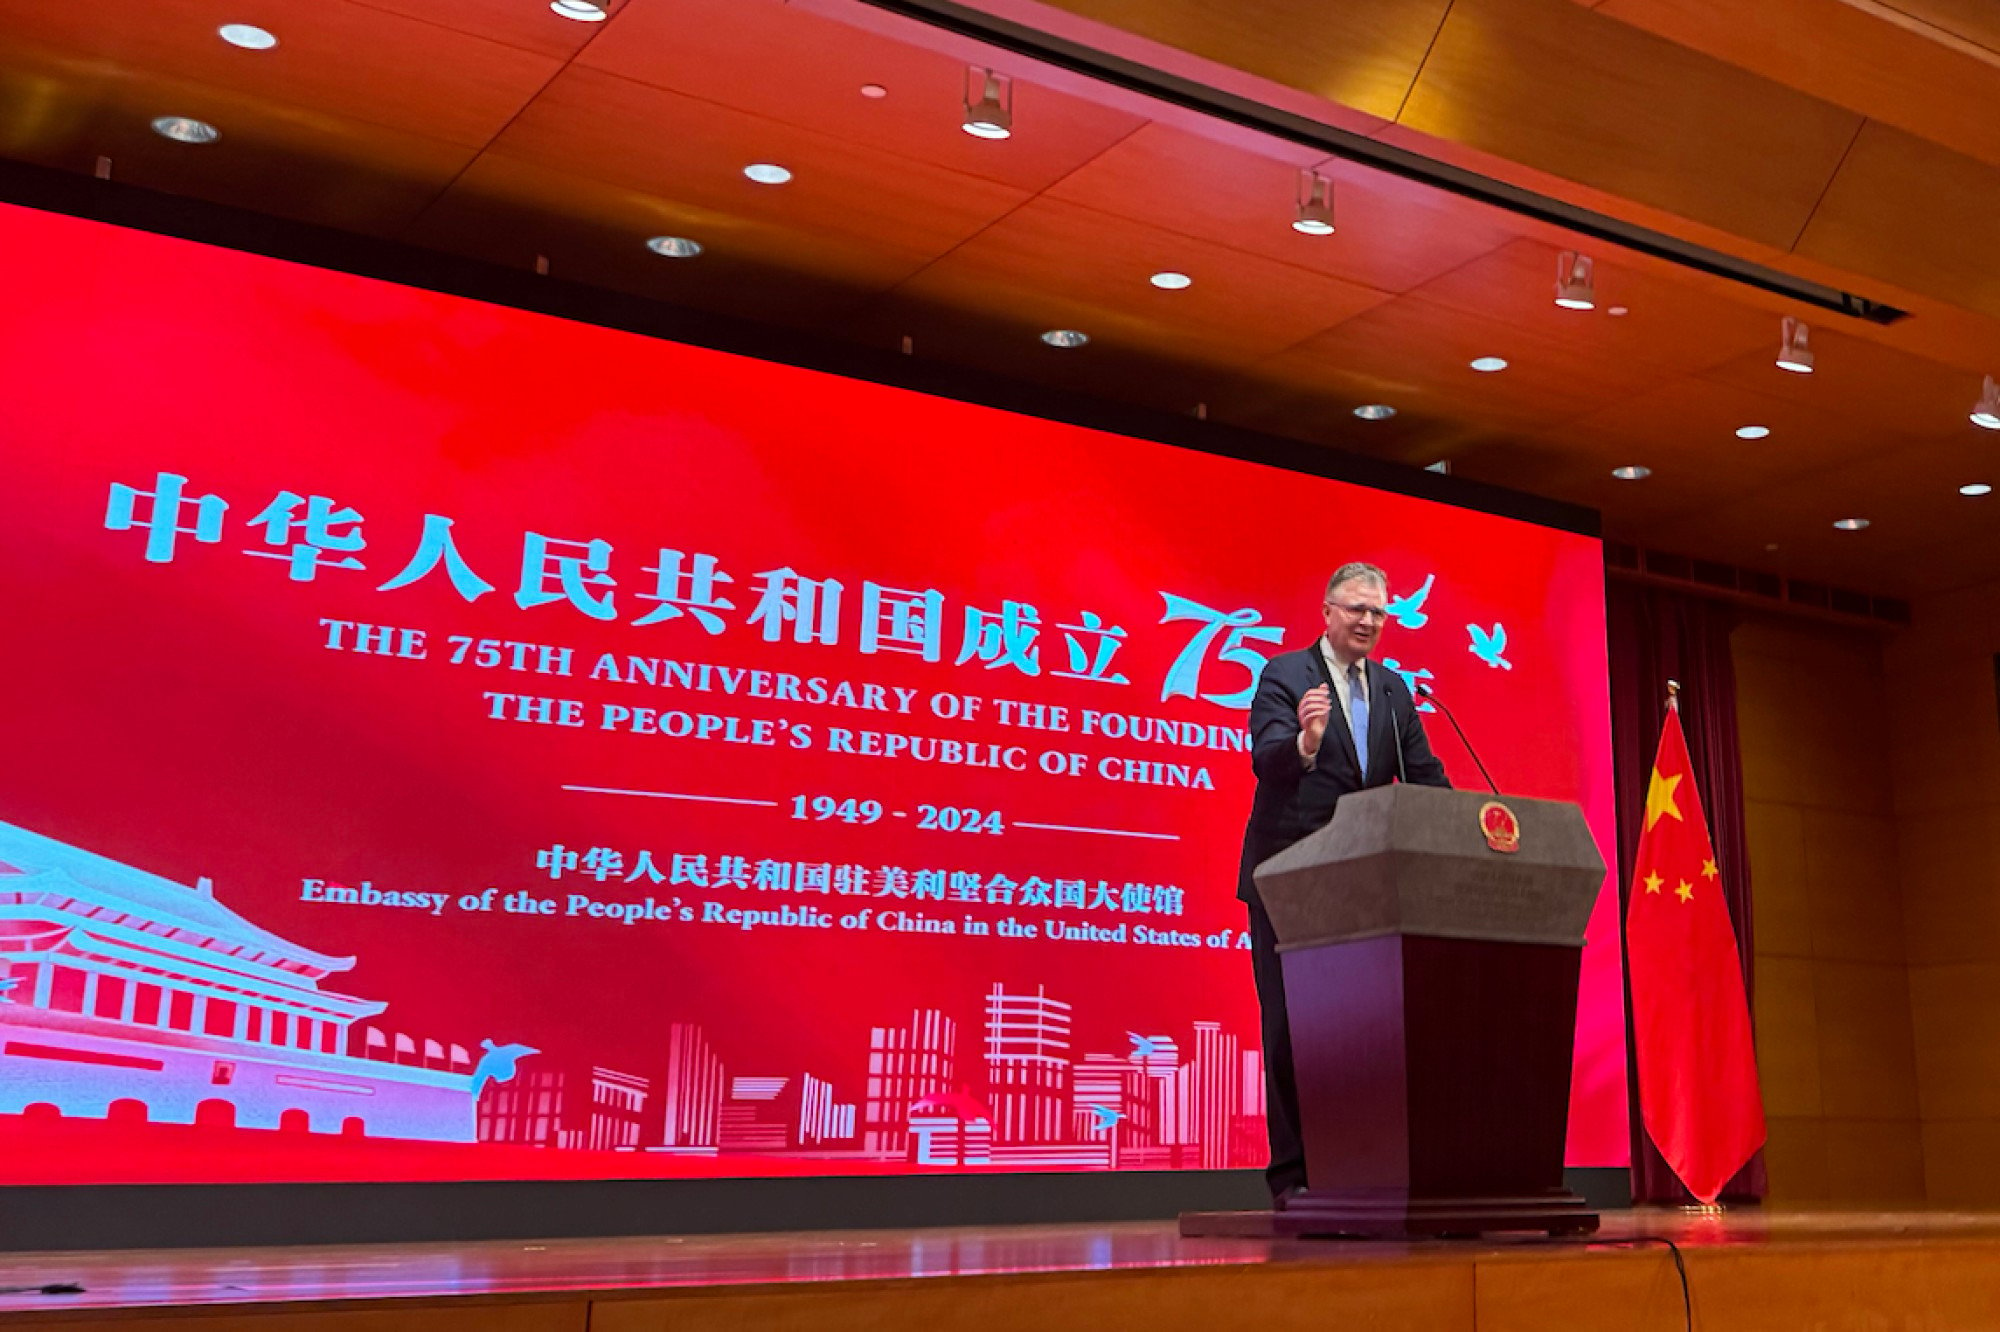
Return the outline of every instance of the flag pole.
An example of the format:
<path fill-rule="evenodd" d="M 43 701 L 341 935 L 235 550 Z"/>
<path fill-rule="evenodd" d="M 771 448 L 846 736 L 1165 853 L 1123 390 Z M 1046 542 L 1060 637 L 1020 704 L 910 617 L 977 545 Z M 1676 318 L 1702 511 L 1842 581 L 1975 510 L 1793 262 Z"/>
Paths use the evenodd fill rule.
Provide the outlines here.
<path fill-rule="evenodd" d="M 1682 686 L 1677 680 L 1668 679 L 1667 684 L 1668 696 L 1666 705 L 1669 711 L 1678 712 L 1678 696 Z"/>

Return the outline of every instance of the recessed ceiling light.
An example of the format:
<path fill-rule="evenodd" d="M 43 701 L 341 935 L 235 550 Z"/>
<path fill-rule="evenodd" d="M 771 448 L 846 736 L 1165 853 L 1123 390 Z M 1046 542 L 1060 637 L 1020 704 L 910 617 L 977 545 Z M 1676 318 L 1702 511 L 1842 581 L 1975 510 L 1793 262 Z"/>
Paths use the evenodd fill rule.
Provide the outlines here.
<path fill-rule="evenodd" d="M 1959 493 L 1964 496 L 1971 497 L 1978 497 L 1990 494 L 1993 488 L 1989 483 L 1970 483 L 1959 486 Z"/>
<path fill-rule="evenodd" d="M 772 163 L 754 163 L 743 168 L 743 174 L 755 183 L 777 185 L 789 182 L 793 177 L 793 173 L 786 167 Z"/>
<path fill-rule="evenodd" d="M 163 116 L 152 120 L 151 125 L 155 132 L 178 142 L 193 144 L 205 144 L 215 142 L 219 137 L 219 133 L 215 127 L 201 120 L 179 116 Z"/>
<path fill-rule="evenodd" d="M 607 8 L 590 0 L 553 0 L 549 7 L 551 11 L 564 18 L 575 21 L 594 23 L 604 21 L 608 16 Z"/>
<path fill-rule="evenodd" d="M 1770 553 L 1776 553 L 1780 548 L 1779 543 L 1766 543 L 1764 547 L 1765 552 Z"/>
<path fill-rule="evenodd" d="M 1770 435 L 1770 428 L 1762 425 L 1745 425 L 1736 429 L 1735 433 L 1738 438 L 1746 440 L 1755 440 L 1764 438 Z"/>
<path fill-rule="evenodd" d="M 1374 421 L 1388 419 L 1394 417 L 1397 413 L 1394 407 L 1384 404 L 1367 404 L 1353 408 L 1353 414 L 1358 418 L 1369 421 Z"/>
<path fill-rule="evenodd" d="M 1056 329 L 1044 332 L 1040 336 L 1042 341 L 1051 346 L 1061 348 L 1075 348 L 1085 346 L 1089 341 L 1088 335 L 1080 331 L 1071 329 Z"/>
<path fill-rule="evenodd" d="M 1987 429 L 2000 430 L 2000 386 L 1989 376 L 1984 379 L 1982 396 L 1970 415 L 1970 420 L 1975 424 Z"/>
<path fill-rule="evenodd" d="M 1335 230 L 1331 179 L 1311 171 L 1301 171 L 1295 218 L 1291 225 L 1294 230 L 1306 235 L 1321 236 L 1334 234 Z"/>
<path fill-rule="evenodd" d="M 1844 518 L 1835 521 L 1833 525 L 1836 529 L 1844 531 L 1859 531 L 1864 530 L 1870 526 L 1870 520 L 1863 518 Z"/>
<path fill-rule="evenodd" d="M 1187 274 L 1171 271 L 1162 271 L 1152 274 L 1149 280 L 1152 285 L 1163 290 L 1182 290 L 1191 286 L 1192 280 Z"/>
<path fill-rule="evenodd" d="M 1809 326 L 1796 319 L 1787 316 L 1781 323 L 1781 349 L 1775 363 L 1780 368 L 1794 373 L 1809 374 L 1813 372 L 1815 357 L 1809 345 Z"/>
<path fill-rule="evenodd" d="M 1651 468 L 1640 465 L 1628 465 L 1613 469 L 1612 474 L 1615 478 L 1623 480 L 1641 480 L 1651 476 Z"/>
<path fill-rule="evenodd" d="M 1012 80 L 991 70 L 968 67 L 961 127 L 965 133 L 981 139 L 1004 140 L 1011 136 Z"/>
<path fill-rule="evenodd" d="M 256 25 L 239 23 L 228 23 L 218 28 L 218 35 L 228 44 L 246 50 L 261 51 L 273 48 L 279 43 L 277 37 L 267 30 Z"/>
<path fill-rule="evenodd" d="M 882 85 L 872 83 L 861 86 L 860 92 L 863 97 L 873 100 L 884 99 L 888 94 L 888 90 Z"/>
<path fill-rule="evenodd" d="M 1629 314 L 1629 308 L 1623 305 L 1613 305 L 1606 308 L 1606 314 L 1612 317 L 1623 317 Z"/>
<path fill-rule="evenodd" d="M 646 241 L 647 248 L 659 255 L 674 258 L 689 258 L 697 256 L 702 253 L 703 248 L 700 243 L 688 238 L 673 236 L 655 236 Z"/>
<path fill-rule="evenodd" d="M 1492 373 L 1502 371 L 1508 367 L 1508 363 L 1505 359 L 1495 356 L 1483 356 L 1470 361 L 1470 368 L 1481 373 Z"/>

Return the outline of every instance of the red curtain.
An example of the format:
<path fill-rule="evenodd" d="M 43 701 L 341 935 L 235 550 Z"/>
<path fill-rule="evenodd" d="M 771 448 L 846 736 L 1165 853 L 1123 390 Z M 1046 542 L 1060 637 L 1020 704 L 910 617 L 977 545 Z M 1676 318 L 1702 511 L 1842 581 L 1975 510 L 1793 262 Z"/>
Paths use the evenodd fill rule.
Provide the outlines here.
<path fill-rule="evenodd" d="M 1738 946 L 1745 990 L 1754 1009 L 1751 883 L 1745 831 L 1735 683 L 1729 638 L 1737 617 L 1732 606 L 1673 590 L 1613 579 L 1608 589 L 1610 667 L 1621 919 L 1629 894 L 1648 781 L 1665 714 L 1668 679 L 1679 681 L 1682 724 L 1707 817 Z M 1695 1202 L 1658 1153 L 1641 1125 L 1635 1072 L 1628 1059 L 1632 1147 L 1632 1191 L 1634 1204 L 1682 1205 Z M 1723 1190 L 1722 1201 L 1761 1201 L 1768 1189 L 1763 1154 L 1760 1150 Z M 1628 999 L 1628 1051 L 1631 1046 Z"/>

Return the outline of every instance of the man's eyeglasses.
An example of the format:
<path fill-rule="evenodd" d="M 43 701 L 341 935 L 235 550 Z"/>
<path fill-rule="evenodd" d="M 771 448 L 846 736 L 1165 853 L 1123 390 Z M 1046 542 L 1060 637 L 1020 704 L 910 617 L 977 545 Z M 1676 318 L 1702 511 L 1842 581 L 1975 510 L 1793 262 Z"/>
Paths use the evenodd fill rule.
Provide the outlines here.
<path fill-rule="evenodd" d="M 1384 623 L 1388 616 L 1387 608 L 1361 603 L 1336 603 L 1328 604 L 1355 619 L 1366 619 Z"/>

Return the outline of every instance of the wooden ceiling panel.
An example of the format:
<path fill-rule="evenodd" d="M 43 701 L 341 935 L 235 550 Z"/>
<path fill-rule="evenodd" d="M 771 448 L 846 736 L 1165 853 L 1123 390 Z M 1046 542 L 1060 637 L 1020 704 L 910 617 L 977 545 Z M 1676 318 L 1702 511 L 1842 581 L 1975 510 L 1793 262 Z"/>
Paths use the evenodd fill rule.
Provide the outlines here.
<path fill-rule="evenodd" d="M 860 29 L 774 0 L 677 0 L 673 3 L 628 3 L 576 63 L 651 85 L 740 109 L 858 145 L 1031 191 L 1045 188 L 1145 123 L 1141 117 L 1021 79 L 1012 86 L 1015 135 L 1003 141 L 980 140 L 961 130 L 967 65 L 944 54 Z M 879 101 L 860 94 L 863 84 L 875 84 L 887 92 Z M 995 57 L 1002 74 L 1024 63 Z"/>
<path fill-rule="evenodd" d="M 1342 161 L 1324 161 L 1311 150 L 1266 139 L 1253 144 L 1218 139 L 1155 123 L 1110 148 L 1053 186 L 1049 194 L 1105 212 L 1155 224 L 1187 236 L 1389 292 L 1403 292 L 1499 246 L 1518 233 L 1523 223 L 1491 208 Z M 1337 232 L 1330 236 L 1307 236 L 1292 229 L 1302 169 L 1315 168 L 1333 180 Z"/>
<path fill-rule="evenodd" d="M 1864 431 L 1936 439 L 1952 437 L 1962 428 L 1972 430 L 1965 418 L 1979 395 L 1980 376 L 1876 344 L 1819 324 L 1812 324 L 1810 342 L 1815 354 L 1815 373 L 1798 375 L 1776 367 L 1777 328 L 1767 349 L 1750 352 L 1703 374 L 1703 378 L 1813 409 L 1820 417 L 1839 421 L 1844 432 Z"/>
<path fill-rule="evenodd" d="M 123 75 L 80 87 L 68 71 L 0 65 L 0 154 L 22 161 L 87 173 L 109 157 L 114 178 L 120 182 L 371 235 L 392 235 L 410 220 L 467 164 L 471 150 L 440 141 L 260 102 L 240 95 L 159 79 L 142 82 Z M 165 108 L 224 127 L 219 141 L 201 146 L 173 142 L 152 132 L 149 122 Z"/>
<path fill-rule="evenodd" d="M 525 49 L 567 59 L 604 32 L 606 25 L 567 20 L 554 13 L 546 0 L 354 0 L 370 7 Z M 216 20 L 220 22 L 242 17 L 233 7 L 229 17 Z M 658 0 L 626 0 L 632 4 L 658 3 Z"/>
<path fill-rule="evenodd" d="M 1406 296 L 1362 314 L 1256 365 L 1253 378 L 1291 391 L 1319 392 L 1360 403 L 1379 402 L 1404 410 L 1419 405 L 1430 414 L 1454 416 L 1483 429 L 1537 428 L 1576 418 L 1651 384 L 1654 372 L 1628 362 L 1613 350 L 1585 342 L 1565 345 L 1544 341 L 1507 316 L 1476 316 Z M 1496 355 L 1509 363 L 1505 371 L 1484 374 L 1468 368 L 1474 358 Z"/>
<path fill-rule="evenodd" d="M 1622 24 L 1609 22 L 1565 0 L 1457 0 L 1398 122 L 1407 127 L 1620 194 L 1779 248 L 1789 248 L 1861 123 L 1861 117 Z"/>
<path fill-rule="evenodd" d="M 1209 0 L 1048 0 L 1055 7 L 1385 119 L 1394 120 L 1452 0 L 1353 0 L 1335 5 L 1316 0 L 1234 0 L 1222 5 Z"/>
<path fill-rule="evenodd" d="M 1026 200 L 1019 189 L 906 159 L 751 114 L 592 70 L 573 68 L 564 73 L 496 142 L 496 150 L 522 161 L 700 208 L 794 230 L 802 247 L 810 247 L 821 233 L 868 240 L 891 249 L 942 252 Z M 753 162 L 776 163 L 795 172 L 785 185 L 757 184 L 743 177 L 742 168 Z"/>
<path fill-rule="evenodd" d="M 247 17 L 235 9 L 207 4 L 162 4 L 149 0 L 108 0 L 87 5 L 42 4 L 33 0 L 0 0 L 0 28 L 10 39 L 2 64 L 54 73 L 78 96 L 165 83 L 212 91 L 244 105 L 285 107 L 471 147 L 485 144 L 555 74 L 560 60 L 345 0 L 256 0 L 256 20 L 281 38 L 276 48 L 255 53 L 230 46 L 216 34 L 219 23 Z M 158 104 L 148 115 L 199 114 L 177 105 Z M 240 118 L 218 124 L 226 135 L 246 127 Z"/>
<path fill-rule="evenodd" d="M 1175 355 L 1138 337 L 1100 336 L 1082 348 L 1056 348 L 1042 342 L 1039 336 L 1049 325 L 1025 311 L 934 304 L 905 291 L 868 303 L 839 325 L 846 339 L 886 351 L 898 350 L 906 337 L 918 361 L 947 363 L 977 372 L 1179 415 L 1193 414 L 1224 383 L 1228 372 L 1204 361 Z"/>
<path fill-rule="evenodd" d="M 1955 485 L 1936 480 L 1939 475 L 1958 475 L 1976 466 L 1982 450 L 1976 442 L 1962 442 L 1889 453 L 1715 506 L 1687 521 L 1688 539 L 1706 550 L 1749 550 L 1775 544 L 1787 568 L 1805 577 L 1881 592 L 1907 594 L 1974 583 L 2000 575 L 2000 542 L 1992 539 L 2000 518 L 1991 495 L 1976 499 L 1958 495 Z M 1862 532 L 1838 532 L 1831 523 L 1842 517 L 1867 518 L 1871 525 Z M 1898 476 L 1927 478 L 1923 485 L 1888 484 Z"/>
<path fill-rule="evenodd" d="M 1861 133 L 1798 243 L 1799 252 L 1853 271 L 1873 274 L 1915 290 L 1949 294 L 1955 304 L 2000 318 L 2000 168 L 1960 155 L 1892 127 L 1871 123 Z"/>
<path fill-rule="evenodd" d="M 1392 418 L 1362 421 L 1353 414 L 1357 406 L 1384 401 L 1385 386 L 1367 375 L 1323 366 L 1316 368 L 1316 384 L 1310 388 L 1283 381 L 1260 369 L 1238 376 L 1209 391 L 1209 420 L 1420 467 L 1463 457 L 1502 438 L 1513 438 L 1515 433 L 1497 425 L 1472 423 L 1420 398 L 1406 398 Z"/>
<path fill-rule="evenodd" d="M 1605 0 L 1595 11 L 1802 91 L 1954 147 L 1989 162 L 2000 163 L 2000 119 L 1990 112 L 2000 93 L 2000 64 L 1939 43 L 1915 26 L 1897 26 L 1877 11 L 1834 0 L 1759 0 L 1753 5 L 1734 0 Z"/>
<path fill-rule="evenodd" d="M 2000 56 L 2000 13 L 1989 0 L 1892 0 L 1858 0 L 1861 7 L 1890 9 Z"/>
<path fill-rule="evenodd" d="M 924 264 L 929 255 L 827 233 L 802 237 L 796 226 L 744 217 L 618 187 L 489 152 L 473 165 L 402 239 L 514 268 L 532 268 L 537 255 L 549 259 L 552 276 L 691 307 L 799 327 L 823 325 L 850 311 L 860 300 L 889 288 Z M 705 251 L 693 259 L 673 259 L 654 254 L 643 242 L 660 235 L 704 238 Z"/>
<path fill-rule="evenodd" d="M 1558 262 L 1564 251 L 1546 242 L 1523 238 L 1425 284 L 1414 292 L 1423 300 L 1455 310 L 1516 322 L 1535 337 L 1566 347 L 1589 345 L 1595 354 L 1678 374 L 1714 366 L 1774 339 L 1770 315 L 1730 299 L 1720 282 L 1708 283 L 1684 271 L 1665 277 L 1661 267 L 1600 244 L 1577 243 L 1576 251 L 1593 257 L 1596 309 L 1564 310 L 1555 304 Z M 1626 312 L 1611 316 L 1613 306 Z"/>
<path fill-rule="evenodd" d="M 899 289 L 896 297 L 939 307 L 986 312 L 1036 332 L 1053 328 L 1079 328 L 1100 344 L 1127 346 L 1219 367 L 1240 366 L 1275 353 L 1388 299 L 1380 292 L 1241 252 L 1195 243 L 1174 233 L 1057 200 L 1040 198 L 1023 206 L 931 264 Z M 1182 272 L 1194 285 L 1179 291 L 1156 289 L 1148 278 L 1163 269 Z"/>
<path fill-rule="evenodd" d="M 1591 459 L 1591 504 L 1672 518 L 1695 512 L 1717 499 L 1756 491 L 1919 444 L 1909 437 L 1855 428 L 1849 420 L 1789 400 L 1695 379 L 1681 379 L 1617 401 L 1539 437 L 1563 442 L 1570 452 Z M 1652 476 L 1640 483 L 1622 482 L 1610 475 L 1613 466 L 1638 465 L 1651 469 Z M 1763 426 L 1770 434 L 1757 440 L 1741 440 L 1734 432 L 1745 426 Z"/>

